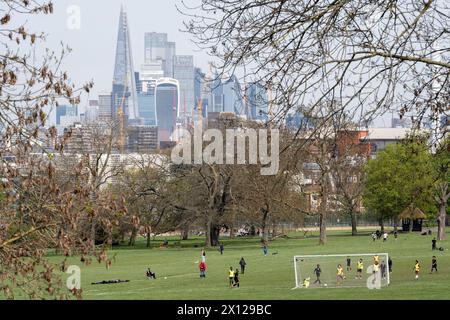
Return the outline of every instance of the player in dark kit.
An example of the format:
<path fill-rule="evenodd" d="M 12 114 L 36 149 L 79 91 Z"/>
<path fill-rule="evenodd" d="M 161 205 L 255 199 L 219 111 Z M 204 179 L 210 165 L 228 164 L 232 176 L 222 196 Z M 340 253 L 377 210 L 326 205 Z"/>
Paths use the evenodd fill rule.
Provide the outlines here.
<path fill-rule="evenodd" d="M 437 260 L 436 256 L 433 256 L 432 259 L 432 263 L 431 270 L 430 274 L 434 272 L 432 271 L 434 271 L 438 272 L 437 265 Z"/>
<path fill-rule="evenodd" d="M 351 258 L 349 257 L 347 257 L 346 262 L 346 268 L 347 272 L 352 271 L 351 262 Z"/>
<path fill-rule="evenodd" d="M 318 283 L 321 284 L 321 282 L 320 278 L 322 270 L 321 269 L 319 264 L 317 264 L 316 269 L 315 267 L 314 272 L 316 276 L 316 282 L 315 280 L 314 284 Z"/>

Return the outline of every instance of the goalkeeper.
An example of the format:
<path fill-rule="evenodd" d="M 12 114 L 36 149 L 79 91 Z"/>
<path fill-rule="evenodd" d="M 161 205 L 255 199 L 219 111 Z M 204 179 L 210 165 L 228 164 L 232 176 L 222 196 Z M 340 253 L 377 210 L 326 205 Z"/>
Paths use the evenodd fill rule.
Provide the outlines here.
<path fill-rule="evenodd" d="M 322 272 L 321 268 L 319 264 L 317 264 L 316 269 L 315 267 L 314 272 L 316 276 L 316 282 L 315 280 L 314 284 L 318 283 L 321 284 L 320 275 L 321 277 L 321 272 Z"/>

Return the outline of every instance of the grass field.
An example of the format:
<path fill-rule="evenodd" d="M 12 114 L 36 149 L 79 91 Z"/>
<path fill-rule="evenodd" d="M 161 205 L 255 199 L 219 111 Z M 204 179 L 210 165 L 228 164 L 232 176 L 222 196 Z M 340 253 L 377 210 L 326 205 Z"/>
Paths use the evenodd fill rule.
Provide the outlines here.
<path fill-rule="evenodd" d="M 137 248 L 119 247 L 108 254 L 116 254 L 116 260 L 108 271 L 103 264 L 94 263 L 88 267 L 82 267 L 82 286 L 85 299 L 130 299 L 134 300 L 151 299 L 322 299 L 450 299 L 450 260 L 449 251 L 435 252 L 431 250 L 431 236 L 422 236 L 418 234 L 400 234 L 396 242 L 392 235 L 386 244 L 379 240 L 373 244 L 368 231 L 356 237 L 349 236 L 347 231 L 337 231 L 330 233 L 327 246 L 318 246 L 318 240 L 315 236 L 305 239 L 298 234 L 291 234 L 288 239 L 278 239 L 270 243 L 268 256 L 264 257 L 258 238 L 250 238 L 224 239 L 225 251 L 223 255 L 213 249 L 207 250 L 207 276 L 205 280 L 199 279 L 198 264 L 203 238 L 197 238 L 182 242 L 172 240 L 169 249 L 154 248 L 150 249 L 144 248 L 144 242 L 139 242 Z M 391 276 L 391 286 L 378 290 L 370 290 L 366 288 L 319 288 L 290 290 L 295 286 L 293 263 L 293 256 L 311 254 L 365 253 L 388 252 L 393 259 L 393 272 Z M 238 267 L 238 262 L 242 256 L 246 258 L 247 266 L 245 274 L 241 276 L 241 289 L 230 289 L 227 282 L 228 270 L 230 266 Z M 91 282 L 113 279 L 131 280 L 128 284 L 91 285 Z M 416 258 L 422 263 L 422 275 L 418 281 L 414 280 L 413 267 Z M 432 254 L 438 256 L 439 274 L 429 274 Z M 149 266 L 158 275 L 156 280 L 147 280 L 144 273 Z M 438 243 L 441 247 L 450 248 L 450 241 Z M 67 261 L 71 264 L 81 264 L 74 258 Z M 55 261 L 61 259 L 54 256 Z"/>

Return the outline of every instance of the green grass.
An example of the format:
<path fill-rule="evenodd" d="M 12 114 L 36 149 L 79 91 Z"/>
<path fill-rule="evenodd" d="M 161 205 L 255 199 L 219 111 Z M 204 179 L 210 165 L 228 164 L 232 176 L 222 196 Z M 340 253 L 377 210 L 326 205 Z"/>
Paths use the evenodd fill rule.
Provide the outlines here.
<path fill-rule="evenodd" d="M 422 236 L 418 234 L 400 234 L 396 242 L 392 235 L 386 244 L 379 241 L 373 243 L 368 232 L 353 238 L 343 231 L 330 233 L 326 246 L 318 246 L 318 239 L 314 237 L 304 239 L 299 235 L 291 234 L 289 239 L 278 239 L 270 243 L 269 256 L 264 257 L 258 238 L 224 240 L 225 250 L 223 256 L 215 249 L 207 250 L 207 279 L 199 279 L 198 264 L 203 239 L 197 238 L 182 242 L 170 238 L 171 244 L 167 250 L 158 248 L 160 242 L 154 243 L 155 247 L 151 249 L 145 248 L 145 240 L 140 240 L 136 248 L 120 247 L 109 252 L 110 255 L 116 254 L 116 260 L 108 271 L 103 264 L 94 263 L 87 267 L 82 266 L 82 286 L 85 299 L 228 299 L 424 299 L 450 299 L 450 260 L 449 251 L 439 252 L 431 252 L 431 236 Z M 379 290 L 370 290 L 366 288 L 316 288 L 291 290 L 294 286 L 293 256 L 311 254 L 366 253 L 373 252 L 388 252 L 394 261 L 390 287 Z M 227 280 L 229 266 L 237 267 L 242 255 L 247 260 L 246 274 L 241 276 L 241 289 L 229 289 Z M 108 285 L 91 285 L 91 282 L 113 279 L 131 280 L 129 283 Z M 422 275 L 418 281 L 414 280 L 413 267 L 416 258 L 421 261 L 422 267 Z M 433 254 L 437 256 L 440 270 L 438 274 L 428 274 Z M 158 280 L 146 280 L 145 271 L 148 266 L 157 274 Z M 450 240 L 437 244 L 445 248 L 450 248 Z M 77 259 L 71 258 L 68 263 L 81 265 Z M 51 257 L 59 262 L 61 257 Z M 278 255 L 272 255 L 276 250 Z"/>

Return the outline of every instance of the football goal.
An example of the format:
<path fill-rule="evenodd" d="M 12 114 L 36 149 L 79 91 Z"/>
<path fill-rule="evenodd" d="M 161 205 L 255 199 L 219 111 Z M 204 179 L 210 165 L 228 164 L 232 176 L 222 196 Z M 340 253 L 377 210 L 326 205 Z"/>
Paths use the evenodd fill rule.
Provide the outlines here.
<path fill-rule="evenodd" d="M 390 285 L 389 262 L 389 255 L 386 253 L 376 253 L 372 254 L 367 253 L 363 254 L 343 254 L 321 255 L 305 255 L 294 256 L 295 282 L 295 288 L 318 288 L 329 287 L 333 288 L 342 287 L 366 287 L 370 289 L 378 289 Z"/>

